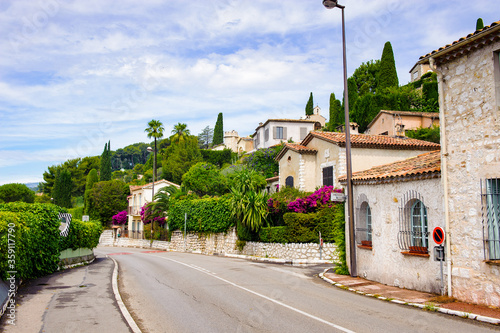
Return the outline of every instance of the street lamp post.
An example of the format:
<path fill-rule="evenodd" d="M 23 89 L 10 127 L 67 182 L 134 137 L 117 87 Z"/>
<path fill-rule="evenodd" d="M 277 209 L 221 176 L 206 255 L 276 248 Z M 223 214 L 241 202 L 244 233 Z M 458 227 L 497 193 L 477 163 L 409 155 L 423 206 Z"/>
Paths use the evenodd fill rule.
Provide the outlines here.
<path fill-rule="evenodd" d="M 147 147 L 147 151 L 150 152 L 154 151 L 153 168 L 153 173 L 152 192 L 152 203 L 154 200 L 154 189 L 155 183 L 156 163 L 156 150 L 152 149 L 151 147 Z M 153 239 L 153 234 L 154 218 L 151 218 L 151 241 L 150 243 L 152 247 Z M 154 212 L 153 209 L 154 209 L 154 205 L 153 204 L 151 208 L 152 210 L 152 214 L 150 215 L 154 216 Z"/>
<path fill-rule="evenodd" d="M 323 0 L 323 4 L 327 9 L 340 8 L 342 15 L 342 33 L 343 55 L 344 92 L 345 131 L 346 151 L 347 185 L 348 215 L 349 227 L 350 259 L 350 276 L 357 277 L 356 252 L 355 241 L 354 218 L 352 182 L 351 146 L 350 129 L 348 96 L 347 77 L 346 49 L 345 32 L 345 25 L 344 10 L 345 6 L 338 4 L 338 0 Z"/>

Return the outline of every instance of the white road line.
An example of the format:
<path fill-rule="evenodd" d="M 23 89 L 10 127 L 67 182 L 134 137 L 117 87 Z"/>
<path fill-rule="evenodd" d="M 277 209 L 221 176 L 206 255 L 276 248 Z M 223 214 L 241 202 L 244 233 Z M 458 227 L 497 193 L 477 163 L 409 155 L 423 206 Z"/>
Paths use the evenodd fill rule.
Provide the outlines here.
<path fill-rule="evenodd" d="M 274 303 L 293 311 L 320 322 L 334 328 L 347 333 L 356 333 L 353 331 L 348 329 L 313 315 L 293 307 L 282 302 L 271 298 L 230 281 L 215 275 L 208 271 L 197 266 L 184 263 L 180 261 L 165 257 L 161 256 L 148 254 L 149 256 L 153 256 L 170 261 L 177 263 L 196 270 L 220 280 L 235 287 L 243 290 L 250 293 Z"/>
<path fill-rule="evenodd" d="M 118 264 L 116 260 L 112 258 L 111 259 L 113 260 L 114 264 L 114 268 L 112 278 L 112 286 L 114 295 L 120 309 L 129 326 L 132 330 L 135 333 L 142 333 L 142 332 L 128 311 L 124 303 L 123 302 L 118 289 L 118 284 L 117 280 L 118 276 Z M 109 256 L 106 257 L 110 258 Z"/>

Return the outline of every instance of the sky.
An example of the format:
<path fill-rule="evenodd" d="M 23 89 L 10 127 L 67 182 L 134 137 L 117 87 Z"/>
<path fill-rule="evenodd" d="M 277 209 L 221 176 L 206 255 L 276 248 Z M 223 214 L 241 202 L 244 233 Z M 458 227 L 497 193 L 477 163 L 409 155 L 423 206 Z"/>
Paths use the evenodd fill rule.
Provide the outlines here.
<path fill-rule="evenodd" d="M 0 184 L 40 182 L 47 168 L 73 158 L 100 155 L 109 139 L 112 151 L 137 142 L 150 142 L 144 130 L 151 119 L 161 120 L 165 128 L 165 136 L 169 136 L 175 124 L 185 122 L 192 134 L 198 135 L 206 126 L 214 127 L 219 112 L 223 113 L 225 131 L 235 130 L 242 136 L 253 134 L 259 122 L 279 118 L 297 119 L 304 115 L 309 93 L 313 93 L 314 102 L 328 120 L 329 97 L 332 92 L 340 99 L 343 93 L 341 9 L 326 9 L 320 0 L 207 0 L 194 2 L 177 0 L 43 0 L 1 0 L 0 5 L 0 153 Z M 385 41 L 390 41 L 393 47 L 400 85 L 410 81 L 409 71 L 421 56 L 474 31 L 477 18 L 481 17 L 486 25 L 498 20 L 499 4 L 497 0 L 446 0 L 344 0 L 345 10 L 348 76 L 362 63 L 380 58 Z"/>

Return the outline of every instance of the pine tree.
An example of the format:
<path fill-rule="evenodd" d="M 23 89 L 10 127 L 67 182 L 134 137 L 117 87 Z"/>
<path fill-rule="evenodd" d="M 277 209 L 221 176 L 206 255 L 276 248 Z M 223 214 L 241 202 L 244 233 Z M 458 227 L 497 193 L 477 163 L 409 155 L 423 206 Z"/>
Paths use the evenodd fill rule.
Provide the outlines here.
<path fill-rule="evenodd" d="M 213 141 L 213 146 L 215 146 L 223 143 L 224 138 L 223 127 L 223 114 L 219 112 L 218 117 L 214 128 Z"/>
<path fill-rule="evenodd" d="M 484 24 L 482 18 L 478 18 L 476 24 L 476 31 L 478 30 L 482 30 L 484 28 Z"/>
<path fill-rule="evenodd" d="M 106 142 L 102 155 L 101 153 L 100 170 L 100 181 L 107 181 L 111 180 L 111 159 L 110 146 L 110 142 L 108 142 L 107 144 Z"/>
<path fill-rule="evenodd" d="M 335 98 L 335 94 L 331 92 L 330 98 L 329 119 L 329 126 L 328 130 L 331 131 L 335 131 L 335 128 L 340 125 L 344 123 L 344 112 L 343 114 L 342 109 L 341 102 L 337 99 Z"/>
<path fill-rule="evenodd" d="M 57 172 L 52 193 L 55 204 L 61 207 L 70 208 L 72 207 L 71 198 L 72 189 L 72 185 L 71 174 L 65 167 Z"/>
<path fill-rule="evenodd" d="M 310 96 L 305 108 L 305 114 L 308 115 L 313 115 L 314 106 L 313 103 L 313 95 L 311 91 Z"/>
<path fill-rule="evenodd" d="M 398 87 L 399 85 L 394 57 L 391 43 L 389 41 L 385 43 L 381 59 L 379 77 L 378 88 L 379 92 L 385 90 L 385 88 L 394 87 Z"/>

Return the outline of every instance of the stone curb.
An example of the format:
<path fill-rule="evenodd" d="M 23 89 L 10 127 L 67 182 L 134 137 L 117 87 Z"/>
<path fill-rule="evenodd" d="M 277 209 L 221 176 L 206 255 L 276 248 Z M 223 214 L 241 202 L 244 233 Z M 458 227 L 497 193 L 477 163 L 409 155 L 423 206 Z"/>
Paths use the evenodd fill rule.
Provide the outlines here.
<path fill-rule="evenodd" d="M 222 256 L 234 258 L 246 259 L 248 260 L 264 262 L 270 263 L 285 264 L 290 264 L 296 266 L 305 265 L 326 264 L 331 263 L 331 260 L 307 259 L 289 259 L 269 258 L 259 257 L 246 255 L 230 254 L 223 254 Z"/>
<path fill-rule="evenodd" d="M 135 333 L 142 333 L 142 332 L 129 312 L 124 303 L 119 292 L 118 285 L 118 264 L 116 260 L 107 256 L 106 257 L 111 259 L 114 263 L 114 267 L 112 277 L 112 287 L 115 299 L 119 307 L 120 311 L 124 317 L 130 329 Z"/>
<path fill-rule="evenodd" d="M 496 325 L 500 325 L 500 319 L 489 317 L 479 315 L 460 311 L 443 308 L 438 306 L 428 305 L 417 303 L 411 303 L 395 299 L 389 299 L 382 296 L 378 296 L 354 289 L 333 281 L 323 275 L 330 269 L 328 268 L 318 275 L 319 277 L 325 281 L 337 287 L 362 295 L 377 298 L 381 300 L 388 301 L 397 304 L 401 305 L 405 305 L 415 307 L 422 309 L 427 309 L 445 314 L 462 317 L 487 323 Z"/>

